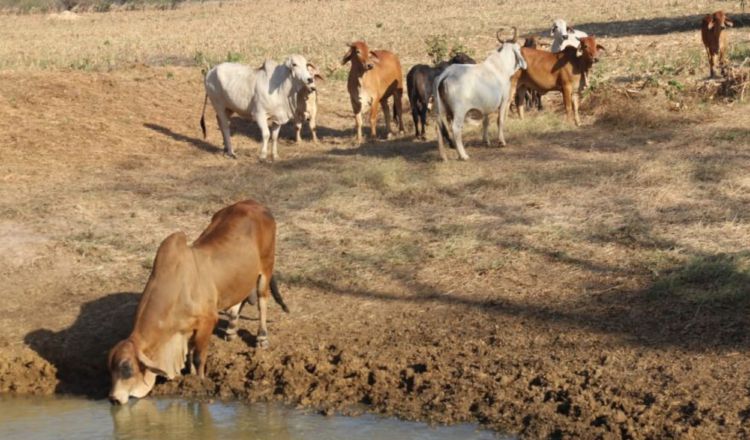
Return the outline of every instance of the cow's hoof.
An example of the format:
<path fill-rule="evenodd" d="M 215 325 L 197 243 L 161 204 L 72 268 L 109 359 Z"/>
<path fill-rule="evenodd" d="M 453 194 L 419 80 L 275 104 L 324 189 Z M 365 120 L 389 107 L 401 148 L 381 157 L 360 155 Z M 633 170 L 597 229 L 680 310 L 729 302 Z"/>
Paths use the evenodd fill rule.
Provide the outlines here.
<path fill-rule="evenodd" d="M 225 157 L 233 159 L 237 159 L 237 157 L 235 153 L 231 151 L 225 151 L 224 154 Z"/>
<path fill-rule="evenodd" d="M 427 139 L 425 135 L 424 134 L 420 136 L 419 139 L 423 140 L 421 141 L 426 141 Z"/>
<path fill-rule="evenodd" d="M 232 334 L 227 333 L 226 335 L 225 333 L 225 340 L 230 342 L 236 340 L 238 336 L 237 333 L 230 333 Z"/>
<path fill-rule="evenodd" d="M 268 339 L 266 338 L 258 338 L 257 341 L 257 348 L 264 349 L 268 349 L 270 345 Z"/>
<path fill-rule="evenodd" d="M 467 161 L 469 160 L 469 156 L 467 155 L 465 156 L 459 156 L 459 160 Z"/>

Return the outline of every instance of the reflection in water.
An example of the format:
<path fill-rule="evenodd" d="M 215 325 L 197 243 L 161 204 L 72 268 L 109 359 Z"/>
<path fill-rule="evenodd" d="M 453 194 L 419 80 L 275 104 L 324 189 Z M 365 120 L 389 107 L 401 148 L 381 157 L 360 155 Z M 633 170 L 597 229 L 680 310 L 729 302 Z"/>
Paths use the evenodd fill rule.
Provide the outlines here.
<path fill-rule="evenodd" d="M 173 399 L 144 399 L 122 406 L 111 406 L 108 402 L 68 398 L 24 398 L 0 397 L 0 439 L 6 440 L 25 439 L 56 439 L 63 438 L 90 439 L 113 438 L 119 440 L 142 439 L 229 439 L 240 438 L 286 440 L 300 439 L 343 440 L 428 439 L 432 440 L 449 439 L 494 439 L 501 438 L 488 431 L 477 431 L 475 426 L 467 425 L 433 428 L 421 423 L 405 422 L 394 419 L 374 416 L 348 417 L 338 416 L 326 417 L 273 404 L 257 404 L 249 405 L 238 402 L 215 402 L 211 403 Z"/>

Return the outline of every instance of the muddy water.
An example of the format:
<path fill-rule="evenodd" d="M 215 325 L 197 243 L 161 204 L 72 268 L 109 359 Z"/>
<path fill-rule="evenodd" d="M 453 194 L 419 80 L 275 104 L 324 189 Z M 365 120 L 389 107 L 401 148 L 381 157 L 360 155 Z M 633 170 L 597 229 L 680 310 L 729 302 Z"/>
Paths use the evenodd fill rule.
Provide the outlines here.
<path fill-rule="evenodd" d="M 237 402 L 199 402 L 171 399 L 145 399 L 120 407 L 113 407 L 106 401 L 94 401 L 70 398 L 22 398 L 0 397 L 0 440 L 49 439 L 186 439 L 272 439 L 276 440 L 297 439 L 313 440 L 358 439 L 366 440 L 387 439 L 508 439 L 487 431 L 481 431 L 472 425 L 444 427 L 430 427 L 422 423 L 407 422 L 370 415 L 355 417 L 334 416 L 327 417 L 274 404 L 257 404 L 249 405 Z"/>

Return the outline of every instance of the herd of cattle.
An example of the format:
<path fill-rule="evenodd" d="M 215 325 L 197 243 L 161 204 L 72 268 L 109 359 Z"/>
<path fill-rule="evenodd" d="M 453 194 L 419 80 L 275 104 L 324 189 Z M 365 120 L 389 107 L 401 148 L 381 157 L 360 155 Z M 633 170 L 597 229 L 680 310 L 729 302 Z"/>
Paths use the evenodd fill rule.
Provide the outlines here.
<path fill-rule="evenodd" d="M 209 340 L 218 321 L 219 311 L 228 311 L 227 339 L 236 336 L 238 318 L 244 303 L 257 304 L 260 318 L 256 340 L 259 347 L 268 347 L 267 306 L 270 296 L 288 313 L 273 275 L 275 252 L 276 224 L 269 211 L 255 201 L 247 200 L 222 209 L 213 216 L 210 224 L 191 246 L 183 232 L 174 233 L 164 240 L 158 249 L 151 273 L 139 302 L 131 335 L 113 347 L 107 360 L 112 382 L 110 400 L 114 403 L 126 403 L 131 395 L 140 399 L 151 391 L 159 374 L 170 379 L 180 374 L 188 359 L 191 373 L 204 377 Z M 425 65 L 414 66 L 407 74 L 407 88 L 417 137 L 424 138 L 427 111 L 433 100 L 438 122 L 438 143 L 441 155 L 445 161 L 444 138 L 457 149 L 460 159 L 468 159 L 461 140 L 464 119 L 471 113 L 479 113 L 483 120 L 483 138 L 488 145 L 488 114 L 498 113 L 498 142 L 504 146 L 503 123 L 514 93 L 520 117 L 529 99 L 539 108 L 541 94 L 554 90 L 562 92 L 567 115 L 579 123 L 577 93 L 587 86 L 589 72 L 602 47 L 591 36 L 567 26 L 562 19 L 553 23 L 551 52 L 536 48 L 538 41 L 530 37 L 521 48 L 516 42 L 519 34 L 515 28 L 510 39 L 497 37 L 500 47 L 479 64 L 463 53 L 432 67 Z M 302 122 L 309 119 L 314 141 L 317 107 L 316 78 L 320 78 L 316 68 L 301 55 L 291 55 L 282 65 L 268 60 L 258 69 L 234 63 L 222 63 L 210 70 L 205 77 L 206 95 L 203 112 L 209 99 L 215 110 L 224 141 L 224 153 L 234 158 L 229 129 L 229 117 L 234 113 L 257 121 L 263 136 L 261 159 L 266 159 L 269 136 L 273 139 L 272 156 L 277 159 L 277 143 L 280 126 L 293 119 L 299 142 Z M 387 99 L 394 96 L 393 117 L 403 133 L 401 100 L 403 91 L 401 65 L 395 54 L 384 50 L 370 50 L 365 42 L 350 43 L 341 63 L 351 65 L 347 84 L 356 123 L 357 141 L 362 141 L 362 112 L 370 106 L 370 136 L 375 137 L 378 102 L 383 110 L 389 137 L 392 123 Z M 722 30 L 734 24 L 722 11 L 705 16 L 702 22 L 702 38 L 708 54 L 711 77 L 715 76 L 715 65 L 725 66 L 727 39 Z M 202 115 L 201 124 L 205 137 L 205 121 Z"/>

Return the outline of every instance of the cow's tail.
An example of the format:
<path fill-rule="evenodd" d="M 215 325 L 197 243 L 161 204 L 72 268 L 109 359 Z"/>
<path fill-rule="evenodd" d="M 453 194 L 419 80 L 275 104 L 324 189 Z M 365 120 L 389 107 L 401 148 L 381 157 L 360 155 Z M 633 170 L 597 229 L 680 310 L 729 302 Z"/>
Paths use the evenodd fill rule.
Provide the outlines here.
<path fill-rule="evenodd" d="M 447 128 L 450 109 L 445 105 L 444 100 L 445 89 L 443 83 L 444 78 L 440 77 L 435 81 L 433 90 L 435 106 L 440 134 L 448 143 L 451 148 L 455 148 L 455 145 L 451 137 Z"/>
<path fill-rule="evenodd" d="M 206 138 L 206 134 L 205 115 L 205 111 L 207 103 L 208 96 L 206 93 L 204 100 L 204 104 L 203 106 L 202 113 L 200 121 L 200 125 L 202 130 L 204 140 Z"/>
<path fill-rule="evenodd" d="M 284 312 L 289 313 L 289 309 L 282 298 L 277 285 L 275 276 L 272 275 L 270 282 L 270 287 L 272 295 L 274 299 L 281 307 Z"/>

